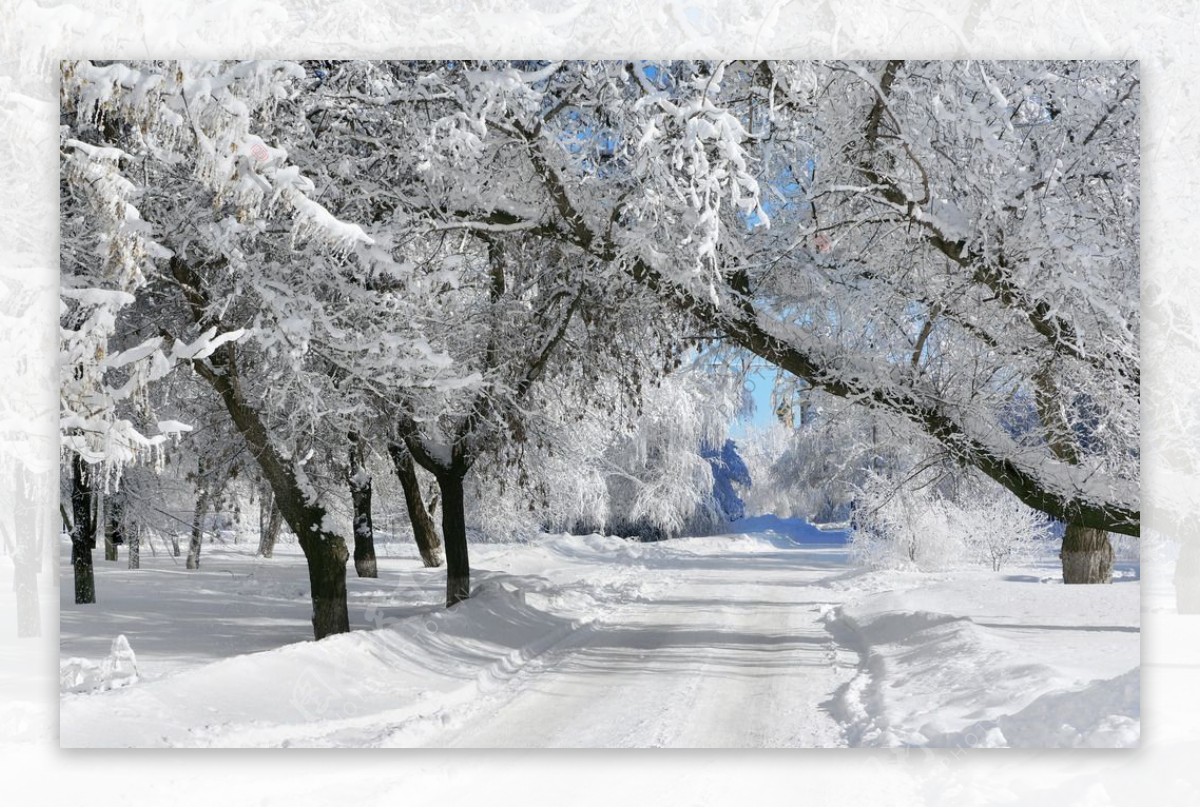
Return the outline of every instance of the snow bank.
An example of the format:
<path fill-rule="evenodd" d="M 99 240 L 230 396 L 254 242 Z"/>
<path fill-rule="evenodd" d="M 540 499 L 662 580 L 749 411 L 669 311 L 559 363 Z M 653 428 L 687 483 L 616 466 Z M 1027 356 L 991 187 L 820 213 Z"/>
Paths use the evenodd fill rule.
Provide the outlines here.
<path fill-rule="evenodd" d="M 860 672 L 840 689 L 829 706 L 847 727 L 847 739 L 852 745 L 879 746 L 1023 747 L 1136 746 L 1140 730 L 1138 596 L 1136 585 L 1116 584 L 1104 587 L 1071 587 L 1042 583 L 1035 577 L 978 573 L 964 580 L 962 573 L 954 577 L 925 576 L 919 589 L 914 574 L 893 576 L 900 590 L 871 595 L 828 611 L 825 620 L 832 634 L 861 655 Z"/>
<path fill-rule="evenodd" d="M 60 744 L 65 747 L 131 747 L 412 746 L 424 744 L 431 735 L 466 725 L 531 664 L 618 605 L 647 600 L 658 584 L 639 567 L 624 564 L 571 566 L 568 580 L 558 582 L 544 575 L 549 562 L 563 563 L 573 556 L 616 561 L 643 546 L 622 539 L 553 537 L 544 545 L 491 546 L 477 554 L 504 560 L 512 573 L 475 569 L 472 597 L 449 610 L 440 604 L 445 571 L 414 568 L 420 561 L 380 558 L 381 579 L 350 579 L 352 623 L 375 628 L 253 652 L 253 642 L 278 643 L 286 627 L 283 614 L 305 615 L 308 607 L 302 560 L 284 545 L 269 562 L 217 545 L 206 548 L 208 569 L 181 574 L 170 569 L 129 572 L 98 566 L 109 609 L 124 599 L 107 585 L 130 585 L 130 604 L 154 591 L 162 619 L 130 622 L 126 605 L 116 610 L 156 658 L 149 673 L 118 681 L 106 671 L 113 666 L 73 656 L 61 662 Z M 91 611 L 78 627 L 68 604 L 69 630 L 64 633 L 64 648 L 94 647 L 95 641 L 76 633 L 112 624 Z M 200 601 L 241 604 L 235 628 L 233 615 L 219 612 L 192 614 Z M 305 620 L 292 620 L 299 632 L 311 631 Z M 169 558 L 146 558 L 146 564 L 171 564 Z"/>
<path fill-rule="evenodd" d="M 1112 679 L 1098 680 L 1078 690 L 1054 692 L 1041 696 L 1015 715 L 1001 715 L 998 719 L 974 723 L 962 731 L 934 738 L 930 745 L 955 747 L 1000 746 L 1051 748 L 1064 747 L 1091 747 L 1096 748 L 1137 747 L 1140 734 L 1140 667 Z"/>
<path fill-rule="evenodd" d="M 185 670 L 104 695 L 64 693 L 61 706 L 61 744 L 66 747 L 187 746 L 288 746 L 337 743 L 341 745 L 406 745 L 420 740 L 420 727 L 433 720 L 442 727 L 490 688 L 518 673 L 524 665 L 580 625 L 528 606 L 522 593 L 510 585 L 490 581 L 478 587 L 471 599 L 450 610 L 431 608 L 424 613 L 386 621 L 380 630 L 355 632 L 231 658 Z"/>

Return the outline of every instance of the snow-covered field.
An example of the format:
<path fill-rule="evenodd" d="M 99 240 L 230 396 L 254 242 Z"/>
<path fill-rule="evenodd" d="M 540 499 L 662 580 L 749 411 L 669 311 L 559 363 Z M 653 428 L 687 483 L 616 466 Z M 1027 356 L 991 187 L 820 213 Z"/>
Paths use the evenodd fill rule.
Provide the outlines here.
<path fill-rule="evenodd" d="M 641 544 L 610 537 L 547 536 L 530 544 L 482 544 L 472 547 L 474 597 L 449 611 L 442 607 L 444 571 L 424 569 L 408 544 L 382 544 L 378 580 L 348 579 L 353 632 L 312 643 L 305 568 L 295 546 L 281 544 L 274 559 L 254 558 L 252 544 L 206 546 L 201 571 L 185 571 L 181 559 L 146 554 L 138 571 L 97 559 L 97 605 L 72 604 L 69 566 L 63 564 L 61 744 L 68 746 L 782 747 L 867 745 L 1038 746 L 1135 746 L 1139 732 L 1139 591 L 1137 567 L 1121 567 L 1112 586 L 1065 587 L 1057 580 L 1053 561 L 996 572 L 973 569 L 942 573 L 867 571 L 850 566 L 842 534 L 757 519 L 738 526 L 749 533 Z"/>

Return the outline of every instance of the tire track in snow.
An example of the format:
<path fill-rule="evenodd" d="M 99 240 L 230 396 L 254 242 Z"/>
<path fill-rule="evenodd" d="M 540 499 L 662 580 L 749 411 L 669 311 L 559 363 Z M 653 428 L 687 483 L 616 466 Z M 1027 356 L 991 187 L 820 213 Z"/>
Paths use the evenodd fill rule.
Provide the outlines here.
<path fill-rule="evenodd" d="M 682 747 L 709 746 L 844 746 L 842 727 L 820 704 L 829 700 L 844 677 L 843 651 L 825 629 L 821 604 L 805 598 L 830 591 L 821 589 L 830 569 L 796 563 L 804 551 L 717 562 L 716 557 L 681 553 L 669 557 L 663 547 L 664 558 L 645 558 L 646 573 L 661 583 L 655 596 L 624 603 L 526 670 L 519 685 L 446 733 L 428 735 L 428 745 L 483 747 L 512 746 Z M 682 571 L 663 574 L 674 566 Z"/>

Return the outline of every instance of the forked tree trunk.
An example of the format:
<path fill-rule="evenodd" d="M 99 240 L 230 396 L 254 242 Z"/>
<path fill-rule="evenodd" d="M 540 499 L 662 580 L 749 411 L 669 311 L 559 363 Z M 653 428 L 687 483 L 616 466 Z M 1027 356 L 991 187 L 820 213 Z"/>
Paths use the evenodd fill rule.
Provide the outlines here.
<path fill-rule="evenodd" d="M 465 518 L 464 475 L 450 470 L 437 476 L 442 498 L 442 524 L 445 543 L 447 574 L 447 607 L 451 606 L 470 597 L 470 577 Z"/>
<path fill-rule="evenodd" d="M 1111 583 L 1114 552 L 1106 531 L 1073 525 L 1067 525 L 1064 536 L 1061 553 L 1064 584 L 1088 584 Z"/>
<path fill-rule="evenodd" d="M 95 532 L 92 520 L 91 491 L 86 479 L 85 463 L 79 455 L 74 455 L 72 459 L 72 477 L 71 496 L 73 524 L 71 533 L 75 599 L 75 604 L 88 604 L 96 602 L 92 550 L 95 545 Z"/>
<path fill-rule="evenodd" d="M 353 509 L 354 553 L 354 562 L 357 575 L 361 578 L 378 578 L 377 563 L 373 538 L 373 527 L 371 511 L 372 501 L 372 481 L 364 466 L 365 445 L 356 434 L 352 433 L 349 438 L 350 442 L 350 461 L 348 477 Z"/>
<path fill-rule="evenodd" d="M 443 563 L 441 538 L 438 533 L 436 525 L 423 500 L 420 484 L 412 456 L 404 445 L 397 443 L 391 443 L 388 448 L 398 478 L 401 484 L 415 541 L 425 567 L 438 567 Z"/>

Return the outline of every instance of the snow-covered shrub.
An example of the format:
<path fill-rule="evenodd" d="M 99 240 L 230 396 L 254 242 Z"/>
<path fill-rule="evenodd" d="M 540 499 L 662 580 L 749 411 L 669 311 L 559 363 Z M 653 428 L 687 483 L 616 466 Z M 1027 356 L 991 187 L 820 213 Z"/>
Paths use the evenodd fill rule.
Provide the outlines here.
<path fill-rule="evenodd" d="M 946 498 L 931 485 L 880 475 L 871 477 L 852 506 L 851 521 L 851 556 L 856 563 L 875 568 L 914 568 L 922 570 L 946 569 L 962 564 L 966 549 Z"/>
<path fill-rule="evenodd" d="M 852 555 L 857 562 L 872 567 L 914 568 L 924 570 L 947 569 L 967 563 L 979 563 L 997 571 L 1007 564 L 1031 560 L 1049 534 L 1050 521 L 1044 514 L 1027 506 L 993 482 L 973 473 L 950 480 L 925 476 L 903 478 L 881 475 L 871 477 L 853 505 L 851 543 Z"/>
<path fill-rule="evenodd" d="M 1048 535 L 1050 522 L 1046 515 L 1022 503 L 1012 494 L 989 481 L 973 479 L 966 491 L 961 493 L 951 509 L 951 519 L 967 547 L 971 558 L 998 571 L 1007 564 L 1027 561 L 1037 554 L 1038 548 Z"/>
<path fill-rule="evenodd" d="M 120 634 L 112 642 L 109 655 L 98 663 L 88 659 L 76 657 L 67 658 L 60 662 L 60 692 L 84 692 L 117 689 L 135 684 L 140 680 L 136 657 L 125 635 Z"/>

